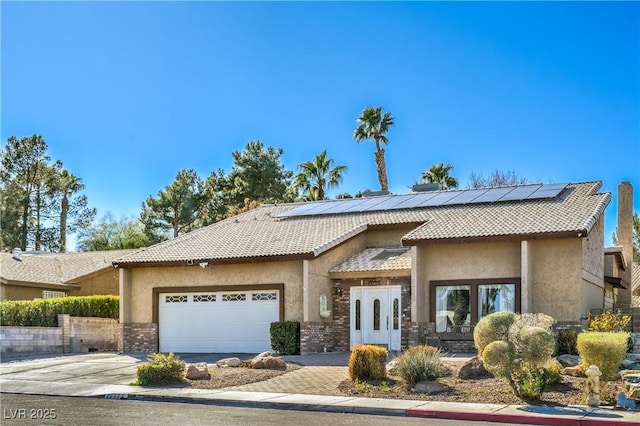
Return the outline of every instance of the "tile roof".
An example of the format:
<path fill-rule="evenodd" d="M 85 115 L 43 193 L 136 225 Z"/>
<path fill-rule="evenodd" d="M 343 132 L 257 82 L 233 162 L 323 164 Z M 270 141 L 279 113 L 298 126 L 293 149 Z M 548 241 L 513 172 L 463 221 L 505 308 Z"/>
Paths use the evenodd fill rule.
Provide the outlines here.
<path fill-rule="evenodd" d="M 112 262 L 116 259 L 137 250 L 115 250 L 111 251 L 100 251 L 73 253 L 22 253 L 19 260 L 14 259 L 12 253 L 0 253 L 0 280 L 4 283 L 14 282 L 50 284 L 67 284 L 76 283 L 90 275 L 106 268 L 113 268 Z"/>
<path fill-rule="evenodd" d="M 394 210 L 287 217 L 279 218 L 274 216 L 303 205 L 299 203 L 272 205 L 263 205 L 253 210 L 122 257 L 115 262 L 126 266 L 206 260 L 219 261 L 257 260 L 272 257 L 294 256 L 312 258 L 373 226 L 406 224 L 417 228 L 405 235 L 404 244 L 410 245 L 421 240 L 439 240 L 487 237 L 582 233 L 586 236 L 611 200 L 610 193 L 597 193 L 602 182 L 571 183 L 555 198 L 475 204 L 467 204 Z"/>
<path fill-rule="evenodd" d="M 507 236 L 521 236 L 553 234 L 569 235 L 588 234 L 595 223 L 611 200 L 610 193 L 596 193 L 601 186 L 601 182 L 587 182 L 589 183 L 569 184 L 556 198 L 546 199 L 513 201 L 501 203 L 490 203 L 454 206 L 439 206 L 431 209 L 431 220 L 406 235 L 402 240 L 409 244 L 420 241 L 462 239 Z"/>
<path fill-rule="evenodd" d="M 408 248 L 371 248 L 367 248 L 342 262 L 330 270 L 331 273 L 356 272 L 383 271 L 407 271 L 411 269 L 411 256 Z M 385 253 L 390 255 L 385 257 Z M 396 253 L 389 253 L 391 251 Z"/>

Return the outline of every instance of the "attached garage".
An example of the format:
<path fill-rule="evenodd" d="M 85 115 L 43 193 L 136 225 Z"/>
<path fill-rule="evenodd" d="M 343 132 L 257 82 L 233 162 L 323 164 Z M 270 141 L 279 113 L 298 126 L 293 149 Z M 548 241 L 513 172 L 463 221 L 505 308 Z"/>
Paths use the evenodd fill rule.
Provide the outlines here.
<path fill-rule="evenodd" d="M 281 291 L 275 288 L 245 291 L 213 291 L 158 293 L 159 352 L 194 353 L 257 353 L 271 349 L 270 334 L 270 324 L 280 320 L 281 302 Z"/>

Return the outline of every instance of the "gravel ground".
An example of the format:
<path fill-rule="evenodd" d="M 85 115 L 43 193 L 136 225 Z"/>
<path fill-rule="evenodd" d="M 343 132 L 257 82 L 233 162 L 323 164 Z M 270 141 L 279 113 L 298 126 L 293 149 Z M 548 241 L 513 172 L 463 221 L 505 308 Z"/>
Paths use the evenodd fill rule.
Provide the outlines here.
<path fill-rule="evenodd" d="M 489 377 L 472 380 L 456 379 L 456 373 L 461 363 L 453 361 L 448 364 L 451 374 L 437 381 L 444 386 L 444 391 L 429 395 L 414 392 L 398 377 L 389 374 L 386 380 L 354 383 L 350 380 L 343 381 L 338 388 L 336 393 L 351 396 L 439 401 L 504 404 L 565 406 L 570 405 L 584 405 L 584 378 L 562 376 L 561 382 L 544 392 L 539 400 L 530 401 L 521 399 L 513 394 L 508 384 L 499 379 Z M 270 379 L 304 367 L 289 363 L 286 370 L 266 370 L 252 369 L 245 366 L 234 368 L 219 368 L 214 366 L 210 368 L 211 376 L 209 380 L 185 380 L 177 386 L 187 386 L 203 389 L 218 389 L 238 386 Z M 615 405 L 617 394 L 625 389 L 620 381 L 601 383 L 601 405 Z"/>

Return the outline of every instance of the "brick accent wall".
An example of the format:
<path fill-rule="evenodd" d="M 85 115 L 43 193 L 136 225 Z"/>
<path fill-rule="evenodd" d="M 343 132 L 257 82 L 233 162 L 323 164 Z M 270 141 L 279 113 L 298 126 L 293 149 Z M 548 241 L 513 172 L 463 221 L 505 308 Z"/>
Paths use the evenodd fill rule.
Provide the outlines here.
<path fill-rule="evenodd" d="M 302 355 L 324 352 L 344 351 L 345 342 L 338 341 L 343 336 L 338 332 L 339 328 L 334 322 L 305 322 L 301 324 L 301 333 L 300 350 Z M 348 334 L 346 344 L 348 349 Z"/>
<path fill-rule="evenodd" d="M 128 353 L 152 353 L 158 351 L 158 328 L 156 323 L 130 323 L 128 324 L 119 324 L 118 347 L 118 351 Z"/>
<path fill-rule="evenodd" d="M 333 294 L 333 326 L 331 329 L 334 334 L 333 338 L 336 351 L 350 351 L 350 288 L 361 286 L 361 280 L 346 280 L 335 283 Z M 363 286 L 401 286 L 401 347 L 404 349 L 410 346 L 413 338 L 414 331 L 414 327 L 411 322 L 411 314 L 410 277 L 405 278 L 385 279 L 369 279 L 362 282 Z M 313 342 L 313 337 L 309 337 L 308 347 L 322 347 Z"/>

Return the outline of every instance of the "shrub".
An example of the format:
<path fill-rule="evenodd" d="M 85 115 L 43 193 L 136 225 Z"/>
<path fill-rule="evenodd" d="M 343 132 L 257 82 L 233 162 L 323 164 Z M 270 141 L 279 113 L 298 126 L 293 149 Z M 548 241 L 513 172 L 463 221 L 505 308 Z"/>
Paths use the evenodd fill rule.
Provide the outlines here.
<path fill-rule="evenodd" d="M 548 384 L 544 367 L 551 359 L 554 347 L 554 341 L 550 331 L 553 323 L 553 318 L 543 314 L 525 314 L 521 315 L 504 313 L 499 312 L 486 316 L 479 322 L 474 335 L 476 345 L 481 353 L 485 368 L 493 374 L 506 380 L 516 395 L 526 398 L 537 398 Z"/>
<path fill-rule="evenodd" d="M 611 311 L 607 311 L 597 315 L 589 315 L 589 331 L 602 332 L 624 332 L 631 321 L 631 315 L 623 315 L 620 313 L 615 314 Z"/>
<path fill-rule="evenodd" d="M 282 355 L 294 355 L 300 353 L 300 323 L 296 321 L 284 321 L 282 322 L 274 322 L 270 324 L 271 348 Z"/>
<path fill-rule="evenodd" d="M 0 301 L 0 325 L 7 326 L 29 326 L 54 327 L 58 325 L 58 314 L 68 314 L 72 316 L 87 317 L 97 317 L 119 319 L 119 296 L 69 296 L 67 297 L 27 301 Z"/>
<path fill-rule="evenodd" d="M 181 381 L 186 365 L 184 361 L 172 353 L 168 354 L 162 354 L 156 353 L 149 356 L 147 361 L 137 368 L 137 383 L 141 386 L 159 384 L 164 384 Z"/>
<path fill-rule="evenodd" d="M 383 379 L 386 375 L 386 365 L 387 349 L 373 345 L 358 345 L 353 348 L 349 361 L 349 375 L 352 380 L 374 380 Z"/>
<path fill-rule="evenodd" d="M 562 329 L 557 332 L 556 339 L 556 346 L 555 353 L 558 355 L 564 354 L 577 355 L 577 337 L 579 333 L 576 329 Z"/>
<path fill-rule="evenodd" d="M 441 377 L 446 374 L 447 370 L 441 360 L 441 353 L 438 348 L 430 346 L 421 345 L 410 348 L 397 358 L 396 365 L 396 369 L 398 373 L 405 381 L 411 385 L 421 381 L 429 381 Z"/>
<path fill-rule="evenodd" d="M 592 365 L 596 365 L 602 373 L 602 380 L 615 380 L 620 366 L 625 358 L 629 333 L 623 332 L 585 332 L 579 334 L 577 338 L 577 346 L 578 352 L 581 358 L 581 366 L 585 369 Z"/>
<path fill-rule="evenodd" d="M 482 318 L 477 324 L 474 329 L 474 341 L 480 355 L 482 355 L 484 348 L 493 341 L 507 339 L 509 330 L 511 326 L 516 320 L 516 314 L 508 312 L 496 312 Z"/>

